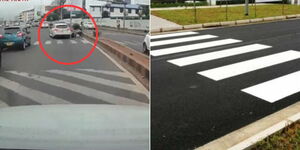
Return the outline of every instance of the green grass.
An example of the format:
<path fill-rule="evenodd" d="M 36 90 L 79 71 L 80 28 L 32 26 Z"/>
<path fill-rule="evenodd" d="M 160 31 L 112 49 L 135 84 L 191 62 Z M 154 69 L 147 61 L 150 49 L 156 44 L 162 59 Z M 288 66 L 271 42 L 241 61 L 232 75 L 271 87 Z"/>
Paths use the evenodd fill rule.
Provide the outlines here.
<path fill-rule="evenodd" d="M 298 121 L 288 126 L 282 130 L 272 135 L 257 143 L 257 145 L 250 150 L 300 150 L 300 121 Z"/>
<path fill-rule="evenodd" d="M 257 5 L 256 8 L 256 18 L 255 15 L 255 7 L 250 4 L 249 16 L 245 16 L 244 13 L 244 8 L 243 6 L 235 7 L 228 7 L 228 18 L 226 21 L 226 8 L 219 8 L 221 7 L 215 8 L 209 8 L 197 9 L 196 22 L 195 21 L 194 13 L 194 9 L 171 10 L 166 10 L 152 11 L 151 13 L 156 16 L 169 20 L 178 24 L 183 25 L 195 24 L 213 22 L 230 21 L 247 19 L 260 18 L 266 17 L 277 16 L 293 14 L 300 14 L 300 6 L 294 5 L 285 4 L 284 7 L 284 14 L 282 14 L 282 5 L 280 4 L 268 5 Z"/>

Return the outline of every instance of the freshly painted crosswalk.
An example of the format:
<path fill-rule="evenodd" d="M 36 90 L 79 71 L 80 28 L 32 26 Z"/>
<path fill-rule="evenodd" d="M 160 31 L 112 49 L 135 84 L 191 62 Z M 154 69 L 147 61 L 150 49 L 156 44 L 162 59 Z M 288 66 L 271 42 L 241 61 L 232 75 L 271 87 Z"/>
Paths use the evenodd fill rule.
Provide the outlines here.
<path fill-rule="evenodd" d="M 83 82 L 89 82 L 100 87 L 104 85 L 116 89 L 120 89 L 128 91 L 128 93 L 139 95 L 142 99 L 132 97 L 132 98 L 125 97 L 118 94 L 113 94 L 109 92 L 97 89 L 76 83 L 71 82 L 59 79 L 45 75 L 34 74 L 25 72 L 11 71 L 5 71 L 6 73 L 17 76 L 26 80 L 31 80 L 29 81 L 35 84 L 41 84 L 49 86 L 53 88 L 61 88 L 73 92 L 77 93 L 84 96 L 89 97 L 95 100 L 99 100 L 99 103 L 104 102 L 111 104 L 122 105 L 140 105 L 144 106 L 148 105 L 145 99 L 147 99 L 147 96 L 143 94 L 134 83 L 131 84 L 114 80 L 110 80 L 103 78 L 98 77 L 83 73 L 81 72 L 87 72 L 91 70 L 97 72 L 111 73 L 112 72 L 104 70 L 86 69 L 78 69 L 74 70 L 46 70 L 42 72 L 51 75 L 57 75 L 63 77 L 71 77 Z M 8 90 L 22 97 L 24 97 L 42 105 L 55 104 L 72 104 L 72 100 L 62 98 L 58 96 L 30 87 L 12 79 L 6 77 L 0 76 L 0 87 Z M 0 108 L 9 106 L 5 101 L 0 99 Z M 121 74 L 124 72 L 116 72 L 116 71 L 112 73 L 119 73 Z M 130 80 L 128 77 L 127 75 L 127 79 Z M 125 78 L 125 75 L 122 76 Z"/>
<path fill-rule="evenodd" d="M 273 48 L 272 46 L 258 43 L 247 43 L 238 39 L 224 39 L 218 36 L 209 34 L 210 38 L 205 34 L 203 35 L 196 32 L 185 32 L 181 33 L 158 35 L 151 39 L 156 39 L 151 46 L 155 48 L 150 53 L 153 58 L 160 58 L 160 56 L 167 56 L 173 54 L 171 59 L 166 59 L 167 63 L 177 66 L 179 70 L 183 70 L 192 65 L 199 66 L 204 64 L 204 62 L 212 62 L 236 57 L 245 58 L 240 56 L 248 55 L 255 52 L 257 54 L 267 51 L 272 52 Z M 243 60 L 230 64 L 216 66 L 212 68 L 202 69 L 194 72 L 196 76 L 206 77 L 215 81 L 225 80 L 231 78 L 233 81 L 244 75 L 268 68 L 280 65 L 288 62 L 291 63 L 300 59 L 300 51 L 296 50 L 290 50 L 286 50 L 278 53 L 275 52 L 267 55 L 260 56 L 250 59 Z M 286 75 L 260 83 L 241 90 L 243 92 L 268 102 L 272 103 L 294 94 L 300 92 L 300 81 L 300 72 L 298 71 Z M 186 55 L 191 51 L 195 51 L 201 54 Z M 187 44 L 184 42 L 194 42 L 198 42 L 195 44 Z M 218 48 L 210 51 L 206 48 Z M 181 53 L 185 53 L 185 57 L 182 57 Z M 201 41 L 201 37 L 206 40 Z M 226 48 L 221 48 L 222 46 L 226 46 Z M 163 48 L 159 48 L 159 46 L 163 46 Z M 205 52 L 201 50 L 206 49 Z"/>
<path fill-rule="evenodd" d="M 43 41 L 43 44 L 48 45 L 55 44 L 59 45 L 66 44 L 89 44 L 89 42 L 87 40 L 83 39 L 81 40 L 49 40 Z M 36 42 L 32 42 L 34 43 L 32 44 L 36 46 L 40 44 L 39 43 L 38 41 L 34 41 Z"/>

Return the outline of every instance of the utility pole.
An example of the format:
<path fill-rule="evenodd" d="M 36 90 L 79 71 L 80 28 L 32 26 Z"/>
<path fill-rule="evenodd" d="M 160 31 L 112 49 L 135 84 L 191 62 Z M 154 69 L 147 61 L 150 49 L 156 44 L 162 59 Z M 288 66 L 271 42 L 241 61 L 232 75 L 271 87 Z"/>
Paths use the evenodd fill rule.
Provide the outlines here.
<path fill-rule="evenodd" d="M 245 16 L 248 16 L 249 14 L 249 0 L 245 0 Z"/>
<path fill-rule="evenodd" d="M 196 1 L 194 0 L 194 22 L 196 23 L 197 22 L 197 18 L 196 5 Z"/>
<path fill-rule="evenodd" d="M 123 17 L 123 29 L 125 29 L 125 25 L 126 15 L 126 1 L 124 0 L 124 4 Z"/>

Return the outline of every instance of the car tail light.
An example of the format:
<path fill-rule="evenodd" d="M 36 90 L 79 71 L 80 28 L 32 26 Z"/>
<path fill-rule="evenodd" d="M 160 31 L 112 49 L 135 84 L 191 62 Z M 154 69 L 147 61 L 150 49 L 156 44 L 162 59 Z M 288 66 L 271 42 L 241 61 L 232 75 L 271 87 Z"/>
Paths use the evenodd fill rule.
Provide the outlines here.
<path fill-rule="evenodd" d="M 17 33 L 18 38 L 19 37 L 21 37 L 25 34 L 21 32 L 19 33 Z"/>
<path fill-rule="evenodd" d="M 0 34 L 0 39 L 4 38 L 4 36 Z"/>

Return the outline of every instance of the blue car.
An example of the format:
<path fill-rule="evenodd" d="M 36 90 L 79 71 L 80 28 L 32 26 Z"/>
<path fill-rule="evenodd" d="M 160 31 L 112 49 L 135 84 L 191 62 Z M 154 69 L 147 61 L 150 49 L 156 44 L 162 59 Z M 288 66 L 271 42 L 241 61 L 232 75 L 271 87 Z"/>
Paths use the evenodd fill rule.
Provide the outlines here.
<path fill-rule="evenodd" d="M 30 34 L 30 31 L 28 31 L 28 28 L 23 28 L 19 26 L 15 26 L 13 27 L 6 27 L 1 31 L 0 32 L 0 46 L 2 49 L 7 48 L 14 48 L 22 50 L 23 50 L 27 49 L 25 48 L 31 45 L 31 38 L 29 34 Z"/>

